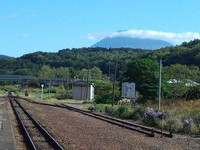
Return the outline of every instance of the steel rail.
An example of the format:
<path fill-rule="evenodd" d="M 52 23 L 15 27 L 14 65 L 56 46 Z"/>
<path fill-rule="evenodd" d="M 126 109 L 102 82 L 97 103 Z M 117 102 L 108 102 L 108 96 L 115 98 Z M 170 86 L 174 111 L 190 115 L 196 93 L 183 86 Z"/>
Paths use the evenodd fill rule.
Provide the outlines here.
<path fill-rule="evenodd" d="M 50 134 L 41 126 L 43 125 L 41 125 L 27 112 L 18 101 L 14 98 L 12 98 L 14 99 L 10 101 L 12 101 L 14 100 L 19 106 L 30 119 L 31 120 L 33 121 L 35 125 L 40 131 L 43 135 L 45 137 L 48 139 L 50 145 L 52 145 L 52 147 L 56 150 L 64 150 L 64 149 Z M 34 143 L 31 138 L 29 139 L 31 139 L 32 142 L 30 143 Z M 20 118 L 18 114 L 17 112 L 17 116 Z M 25 127 L 24 124 L 23 126 Z M 27 129 L 26 131 L 28 132 Z M 12 102 L 10 102 L 12 103 L 14 102 Z M 29 138 L 30 136 L 29 134 Z M 23 122 L 22 123 L 23 125 Z"/>
<path fill-rule="evenodd" d="M 30 102 L 34 103 L 39 104 L 50 106 L 57 107 L 65 108 L 69 110 L 76 111 L 83 114 L 93 117 L 98 119 L 103 120 L 116 125 L 127 128 L 131 130 L 134 130 L 148 135 L 153 137 L 154 135 L 154 133 L 160 134 L 162 136 L 168 137 L 172 138 L 173 136 L 172 132 L 170 131 L 168 134 L 167 132 L 149 127 L 135 123 L 129 122 L 119 119 L 114 118 L 100 114 L 99 114 L 92 112 L 80 109 L 70 106 L 63 104 L 51 104 L 40 102 L 36 102 L 36 101 L 24 98 L 21 99 L 23 99 Z M 140 129 L 140 130 L 138 129 L 139 127 Z M 150 134 L 148 133 L 151 132 Z M 116 123 L 117 122 L 119 123 Z M 146 131 L 143 131 L 144 130 Z M 147 131 L 149 132 L 146 132 Z"/>
<path fill-rule="evenodd" d="M 65 105 L 54 104 L 50 104 L 46 103 L 38 102 L 28 99 L 24 98 L 20 98 L 22 99 L 32 103 L 35 103 L 41 105 L 45 105 L 54 107 L 58 107 L 66 109 L 73 111 L 78 112 L 91 117 L 104 121 L 105 121 L 112 124 L 125 128 L 135 131 L 145 134 L 151 137 L 154 137 L 154 131 L 153 129 L 148 131 L 146 131 L 142 130 L 137 127 L 133 127 L 131 124 L 131 126 L 127 124 L 125 125 L 124 123 L 120 122 L 117 120 L 112 120 L 108 118 L 106 118 L 102 116 L 98 116 L 88 111 L 81 110 L 76 108 Z"/>
<path fill-rule="evenodd" d="M 76 108 L 63 104 L 60 104 L 63 106 L 69 109 L 73 109 L 78 111 L 86 113 L 90 113 L 96 116 L 103 117 L 111 120 L 121 122 L 119 123 L 124 123 L 124 124 L 136 127 L 138 127 L 145 130 L 153 132 L 160 134 L 162 134 L 164 136 L 169 137 L 173 137 L 172 132 L 171 134 L 171 130 L 170 133 L 168 133 L 155 129 L 149 127 L 134 123 L 129 122 L 115 118 L 107 116 L 100 114 L 96 114 L 98 113 L 91 112 L 84 110 L 83 110 Z"/>
<path fill-rule="evenodd" d="M 19 115 L 15 107 L 14 106 L 14 105 L 10 97 L 9 96 L 10 102 L 10 103 L 14 111 L 16 117 L 19 122 L 20 125 L 22 130 L 24 133 L 26 137 L 31 149 L 33 150 L 37 150 L 37 149 L 33 141 L 32 140 L 30 135 L 22 121 L 20 117 L 19 116 Z"/>
<path fill-rule="evenodd" d="M 75 108 L 70 106 L 68 107 L 67 105 L 61 104 L 62 109 L 63 107 L 72 111 L 78 112 L 85 115 L 101 120 L 105 121 L 112 124 L 122 127 L 135 131 L 145 134 L 151 137 L 152 137 L 156 136 L 154 135 L 154 131 L 153 129 L 146 131 L 140 129 L 135 126 L 133 128 L 132 124 L 125 124 L 125 122 L 121 122 L 117 119 L 111 118 L 104 116 L 99 115 L 95 113 L 93 113 L 86 111 Z M 56 105 L 59 107 L 60 107 L 60 105 Z"/>

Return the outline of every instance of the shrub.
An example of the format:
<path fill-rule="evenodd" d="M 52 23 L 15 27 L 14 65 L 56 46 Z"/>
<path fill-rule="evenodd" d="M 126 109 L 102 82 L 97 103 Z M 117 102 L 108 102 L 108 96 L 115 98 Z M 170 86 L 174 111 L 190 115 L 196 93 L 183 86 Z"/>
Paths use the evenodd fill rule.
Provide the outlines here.
<path fill-rule="evenodd" d="M 149 111 L 145 113 L 145 117 L 143 121 L 145 122 L 143 123 L 145 123 L 152 126 L 159 126 L 161 120 L 163 122 L 162 120 L 168 117 L 168 115 L 162 112 L 156 111 Z"/>
<path fill-rule="evenodd" d="M 146 117 L 148 118 L 145 117 L 143 121 L 145 124 L 152 126 L 157 126 L 159 122 L 159 118 L 155 117 Z"/>
<path fill-rule="evenodd" d="M 130 109 L 126 106 L 120 106 L 116 109 L 110 110 L 108 111 L 112 111 L 112 114 L 117 117 L 124 119 L 133 119 L 134 113 L 133 109 Z"/>
<path fill-rule="evenodd" d="M 133 113 L 133 118 L 134 120 L 138 120 L 142 121 L 144 119 L 146 111 L 147 111 L 147 109 L 143 107 L 142 107 L 135 109 Z"/>
<path fill-rule="evenodd" d="M 190 114 L 191 115 L 193 119 L 196 124 L 200 124 L 200 108 L 197 108 L 193 110 Z"/>
<path fill-rule="evenodd" d="M 106 104 L 111 104 L 112 102 L 112 83 L 110 82 L 100 81 L 98 80 L 94 82 L 95 84 L 95 93 L 96 97 L 95 98 L 95 102 L 99 104 L 99 103 Z M 115 98 L 114 102 L 117 102 L 120 98 L 119 86 L 120 85 L 116 84 L 115 91 Z"/>
<path fill-rule="evenodd" d="M 118 109 L 118 113 L 121 114 L 125 112 L 128 112 L 128 107 L 126 106 L 119 106 Z"/>
<path fill-rule="evenodd" d="M 57 87 L 51 87 L 50 89 L 50 93 L 56 93 L 57 89 Z M 45 89 L 44 92 L 47 93 L 49 92 L 48 89 Z"/>
<path fill-rule="evenodd" d="M 71 99 L 73 97 L 71 95 L 65 94 L 57 94 L 56 93 L 55 98 L 59 100 L 67 99 Z"/>
<path fill-rule="evenodd" d="M 182 129 L 182 124 L 181 119 L 177 116 L 178 117 L 173 116 L 175 117 L 169 117 L 166 119 L 165 120 L 166 123 L 164 127 L 168 129 L 169 131 L 171 129 L 173 131 L 181 131 Z"/>
<path fill-rule="evenodd" d="M 106 106 L 105 109 L 105 113 L 109 114 L 109 115 L 125 119 L 132 119 L 133 117 L 133 111 L 130 111 L 127 106 L 120 106 L 117 108 L 110 107 Z"/>
<path fill-rule="evenodd" d="M 146 117 L 150 118 L 161 117 L 162 116 L 162 112 L 149 111 L 145 113 Z"/>
<path fill-rule="evenodd" d="M 91 104 L 88 108 L 88 110 L 90 110 L 92 112 L 99 112 L 100 111 L 100 107 L 97 105 L 95 104 L 97 103 L 95 103 Z"/>
<path fill-rule="evenodd" d="M 112 107 L 110 107 L 106 106 L 105 109 L 105 113 L 106 113 L 112 116 L 116 116 L 117 112 L 116 114 L 117 110 Z"/>
<path fill-rule="evenodd" d="M 95 97 L 95 101 L 98 105 L 99 103 L 106 104 L 111 104 L 112 102 L 112 94 L 110 93 L 103 93 L 98 95 Z"/>
<path fill-rule="evenodd" d="M 154 117 L 155 118 L 156 117 L 161 119 L 169 117 L 169 115 L 165 113 L 157 111 L 149 111 L 145 113 L 145 116 L 150 118 Z"/>
<path fill-rule="evenodd" d="M 19 89 L 15 86 L 9 85 L 5 86 L 1 86 L 0 89 L 0 90 L 9 91 L 17 91 Z"/>
<path fill-rule="evenodd" d="M 119 118 L 128 118 L 129 115 L 128 108 L 127 106 L 119 106 L 117 110 L 117 114 Z"/>
<path fill-rule="evenodd" d="M 125 119 L 133 119 L 134 113 L 134 111 L 129 111 L 131 110 L 127 111 L 126 111 L 122 113 L 119 117 Z"/>
<path fill-rule="evenodd" d="M 198 135 L 199 137 L 200 131 L 200 124 L 194 124 L 191 129 L 191 133 L 194 134 Z"/>

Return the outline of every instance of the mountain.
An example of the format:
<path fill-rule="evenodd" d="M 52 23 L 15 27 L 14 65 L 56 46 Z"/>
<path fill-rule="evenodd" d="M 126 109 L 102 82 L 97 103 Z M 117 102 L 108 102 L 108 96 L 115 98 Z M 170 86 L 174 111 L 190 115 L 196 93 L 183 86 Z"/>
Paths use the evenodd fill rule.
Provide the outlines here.
<path fill-rule="evenodd" d="M 10 57 L 5 55 L 0 55 L 0 59 L 5 59 Z"/>
<path fill-rule="evenodd" d="M 162 40 L 146 39 L 135 38 L 121 37 L 115 37 L 111 38 L 105 38 L 102 40 L 91 46 L 92 47 L 96 47 L 113 48 L 134 48 L 147 49 L 151 50 L 158 49 L 170 46 L 174 46 L 170 43 Z"/>

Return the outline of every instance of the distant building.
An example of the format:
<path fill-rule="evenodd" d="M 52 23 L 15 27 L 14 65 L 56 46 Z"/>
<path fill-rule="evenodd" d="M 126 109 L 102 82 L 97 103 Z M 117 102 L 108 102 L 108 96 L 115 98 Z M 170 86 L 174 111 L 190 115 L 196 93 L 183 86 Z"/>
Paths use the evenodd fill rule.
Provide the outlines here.
<path fill-rule="evenodd" d="M 195 86 L 200 85 L 200 84 L 196 82 L 189 79 L 181 80 L 173 79 L 171 79 L 167 81 L 167 83 L 172 84 L 184 84 L 186 86 Z"/>
<path fill-rule="evenodd" d="M 94 99 L 94 84 L 90 82 L 87 82 L 83 80 L 79 80 L 72 83 L 72 93 L 73 99 L 82 100 L 90 100 Z"/>
<path fill-rule="evenodd" d="M 62 85 L 67 86 L 67 82 L 68 82 L 66 78 L 41 78 L 39 79 L 40 83 L 42 83 L 46 86 L 61 86 Z"/>

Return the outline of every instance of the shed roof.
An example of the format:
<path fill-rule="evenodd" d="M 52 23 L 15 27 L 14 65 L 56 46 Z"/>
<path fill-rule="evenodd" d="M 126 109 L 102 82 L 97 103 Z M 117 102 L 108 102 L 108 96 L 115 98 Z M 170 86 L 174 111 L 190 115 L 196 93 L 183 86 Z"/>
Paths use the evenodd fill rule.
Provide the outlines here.
<path fill-rule="evenodd" d="M 91 85 L 94 85 L 94 83 L 85 81 L 86 80 L 79 80 L 75 81 L 71 84 L 74 85 L 78 84 L 89 85 L 87 84 Z"/>

